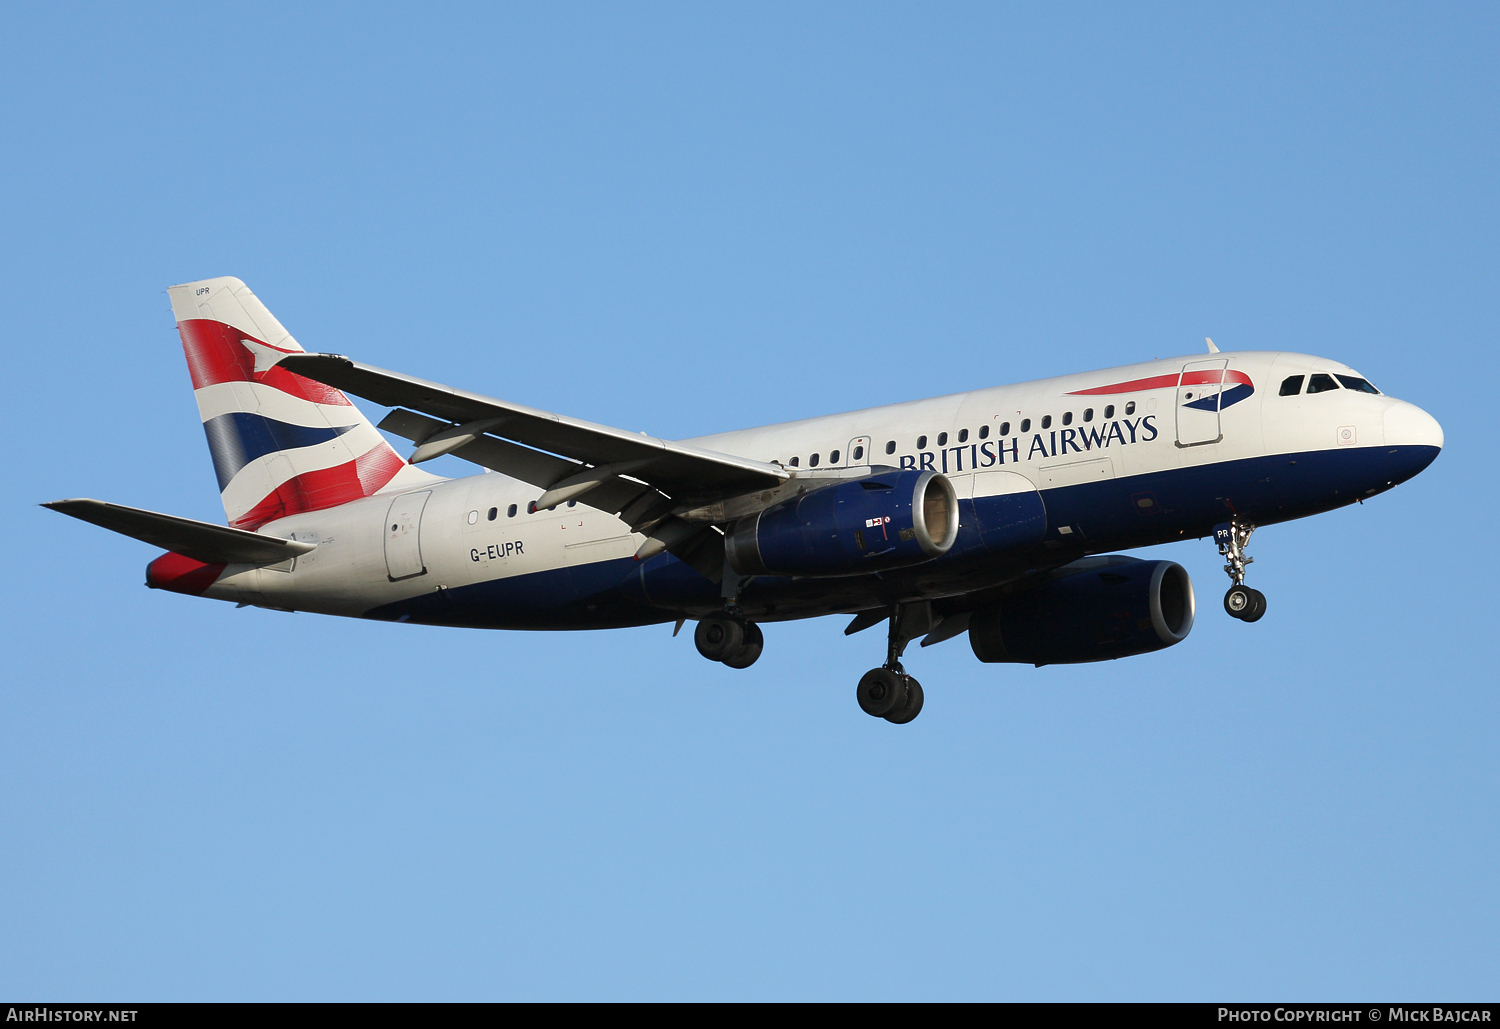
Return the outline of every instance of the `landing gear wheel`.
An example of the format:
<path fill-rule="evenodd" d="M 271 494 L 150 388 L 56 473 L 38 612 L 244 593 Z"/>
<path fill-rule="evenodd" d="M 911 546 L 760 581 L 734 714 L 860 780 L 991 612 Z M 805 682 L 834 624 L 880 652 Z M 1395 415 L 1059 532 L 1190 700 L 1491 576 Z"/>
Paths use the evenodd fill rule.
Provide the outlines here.
<path fill-rule="evenodd" d="M 857 687 L 857 700 L 862 710 L 873 717 L 882 717 L 907 702 L 905 677 L 894 671 L 884 668 L 877 668 L 869 671 L 861 679 Z"/>
<path fill-rule="evenodd" d="M 1224 599 L 1224 608 L 1230 616 L 1243 620 L 1254 620 L 1246 616 L 1254 612 L 1255 606 L 1254 594 L 1257 592 L 1242 584 L 1238 584 L 1231 587 L 1226 593 Z"/>
<path fill-rule="evenodd" d="M 914 677 L 906 676 L 905 681 L 907 699 L 905 705 L 889 712 L 883 716 L 886 720 L 895 724 L 906 724 L 915 719 L 922 709 L 924 701 L 924 694 L 920 684 Z"/>
<path fill-rule="evenodd" d="M 746 623 L 743 628 L 744 636 L 743 642 L 738 650 L 722 658 L 722 663 L 729 667 L 737 669 L 747 668 L 756 662 L 762 652 L 764 644 L 764 636 L 759 626 L 754 623 Z"/>
<path fill-rule="evenodd" d="M 711 616 L 700 621 L 695 630 L 694 637 L 695 645 L 702 656 L 713 661 L 723 661 L 727 656 L 735 654 L 742 648 L 745 641 L 745 627 L 741 622 L 725 616 Z"/>
<path fill-rule="evenodd" d="M 1267 605 L 1265 596 L 1259 591 L 1244 585 L 1246 567 L 1255 560 L 1245 553 L 1255 526 L 1244 520 L 1238 514 L 1229 522 L 1214 526 L 1214 537 L 1221 555 L 1227 559 L 1224 569 L 1233 584 L 1224 597 L 1224 608 L 1229 615 L 1246 622 L 1255 622 L 1264 615 Z"/>
<path fill-rule="evenodd" d="M 1251 595 L 1252 602 L 1250 608 L 1244 613 L 1239 616 L 1246 623 L 1258 621 L 1265 614 L 1267 607 L 1267 602 L 1263 592 L 1249 587 L 1248 591 Z"/>

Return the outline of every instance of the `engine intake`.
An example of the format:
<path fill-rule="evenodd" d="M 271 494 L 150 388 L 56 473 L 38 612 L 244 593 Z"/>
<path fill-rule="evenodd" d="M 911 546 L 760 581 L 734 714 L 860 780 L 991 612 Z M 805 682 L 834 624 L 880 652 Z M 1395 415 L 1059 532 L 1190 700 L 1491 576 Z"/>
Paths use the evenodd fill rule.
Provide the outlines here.
<path fill-rule="evenodd" d="M 1161 649 L 1183 641 L 1192 629 L 1196 601 L 1188 572 L 1175 562 L 1112 557 L 1104 564 L 1094 564 L 1101 559 L 1084 559 L 1092 567 L 1071 572 L 1064 566 L 1059 576 L 1035 590 L 1008 598 L 998 605 L 972 612 L 969 630 L 970 644 L 979 661 L 1028 663 L 1037 665 L 1090 662 L 1115 659 Z"/>
<path fill-rule="evenodd" d="M 726 554 L 731 567 L 741 575 L 765 574 L 823 576 L 859 574 L 921 563 L 947 553 L 957 537 L 960 516 L 955 491 L 946 477 L 934 471 L 910 470 L 838 482 L 781 502 L 737 523 L 726 539 Z"/>

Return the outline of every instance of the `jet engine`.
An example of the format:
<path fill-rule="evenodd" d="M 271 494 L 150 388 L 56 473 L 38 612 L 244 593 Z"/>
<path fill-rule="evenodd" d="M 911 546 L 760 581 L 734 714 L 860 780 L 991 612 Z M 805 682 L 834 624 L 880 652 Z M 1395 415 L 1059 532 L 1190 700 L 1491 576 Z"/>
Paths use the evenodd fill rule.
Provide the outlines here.
<path fill-rule="evenodd" d="M 1118 557 L 1086 559 L 1058 570 L 1057 576 L 1036 589 L 1006 598 L 999 604 L 972 612 L 969 628 L 970 645 L 979 661 L 1028 663 L 1037 665 L 1093 662 L 1124 657 L 1170 647 L 1186 638 L 1194 622 L 1195 602 L 1190 576 L 1180 565 L 1169 561 L 1145 561 Z"/>
<path fill-rule="evenodd" d="M 959 529 L 959 509 L 955 491 L 946 477 L 934 471 L 907 470 L 837 482 L 776 504 L 738 522 L 726 537 L 726 554 L 732 569 L 743 575 L 837 576 L 866 573 L 921 563 L 945 554 L 953 545 Z"/>

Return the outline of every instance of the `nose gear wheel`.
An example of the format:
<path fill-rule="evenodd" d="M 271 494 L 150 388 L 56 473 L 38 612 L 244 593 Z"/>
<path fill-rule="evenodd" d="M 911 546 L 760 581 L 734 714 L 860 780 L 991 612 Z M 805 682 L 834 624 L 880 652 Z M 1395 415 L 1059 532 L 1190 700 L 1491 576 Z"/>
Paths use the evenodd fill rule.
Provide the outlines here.
<path fill-rule="evenodd" d="M 1246 622 L 1258 621 L 1264 614 L 1268 605 L 1264 593 L 1245 585 L 1246 567 L 1255 560 L 1246 554 L 1248 543 L 1256 527 L 1236 517 L 1229 522 L 1215 527 L 1214 535 L 1220 554 L 1226 558 L 1224 569 L 1233 584 L 1224 596 L 1224 608 L 1230 616 Z"/>
<path fill-rule="evenodd" d="M 1224 599 L 1225 610 L 1231 616 L 1247 622 L 1257 621 L 1265 612 L 1267 604 L 1264 594 L 1258 590 L 1242 585 L 1235 585 L 1230 588 Z"/>

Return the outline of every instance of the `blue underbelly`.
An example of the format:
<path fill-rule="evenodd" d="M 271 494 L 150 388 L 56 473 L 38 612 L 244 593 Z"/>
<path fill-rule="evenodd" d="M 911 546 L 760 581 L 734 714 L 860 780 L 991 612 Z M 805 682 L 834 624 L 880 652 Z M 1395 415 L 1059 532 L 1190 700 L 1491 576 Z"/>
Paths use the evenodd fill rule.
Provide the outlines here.
<path fill-rule="evenodd" d="M 1026 493 L 961 502 L 961 530 L 953 548 L 941 558 L 900 571 L 835 578 L 756 577 L 743 591 L 741 600 L 752 616 L 777 619 L 873 606 L 914 593 L 938 596 L 995 586 L 1033 568 L 1064 563 L 1081 554 L 1123 549 L 1209 535 L 1214 526 L 1236 515 L 1261 526 L 1326 511 L 1375 495 L 1423 470 L 1439 453 L 1436 447 L 1368 447 L 1244 459 L 1048 489 Z M 521 629 L 574 629 L 636 626 L 698 616 L 721 607 L 720 587 L 668 553 L 642 563 L 626 558 L 514 576 L 428 593 L 368 611 L 366 618 L 466 627 Z"/>

